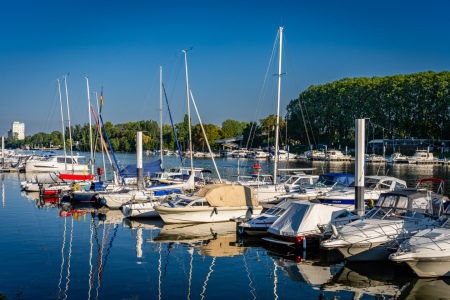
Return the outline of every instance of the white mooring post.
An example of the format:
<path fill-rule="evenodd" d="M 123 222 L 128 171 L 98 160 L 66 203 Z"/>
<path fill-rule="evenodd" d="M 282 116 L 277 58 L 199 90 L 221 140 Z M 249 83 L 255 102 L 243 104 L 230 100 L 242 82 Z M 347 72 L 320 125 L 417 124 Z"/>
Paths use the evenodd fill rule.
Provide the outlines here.
<path fill-rule="evenodd" d="M 365 163 L 364 159 L 365 153 L 365 119 L 355 119 L 355 132 L 356 134 L 355 147 L 355 207 L 357 214 L 361 216 L 364 215 L 364 208 L 365 204 L 364 199 L 364 187 L 365 183 L 364 179 L 365 173 L 364 165 Z"/>
<path fill-rule="evenodd" d="M 3 170 L 5 166 L 4 159 L 4 136 L 2 136 L 2 149 L 1 147 L 2 153 L 2 161 L 1 159 L 2 164 L 2 168 Z"/>
<path fill-rule="evenodd" d="M 137 171 L 137 179 L 138 189 L 142 189 L 143 187 L 143 168 L 142 149 L 142 133 L 141 131 L 137 131 L 136 149 L 137 165 L 136 163 Z"/>

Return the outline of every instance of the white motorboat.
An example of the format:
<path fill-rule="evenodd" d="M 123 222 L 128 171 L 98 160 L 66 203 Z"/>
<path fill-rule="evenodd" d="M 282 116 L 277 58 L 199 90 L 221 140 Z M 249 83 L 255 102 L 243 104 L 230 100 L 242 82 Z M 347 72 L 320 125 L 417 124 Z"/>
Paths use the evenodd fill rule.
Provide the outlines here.
<path fill-rule="evenodd" d="M 398 152 L 394 153 L 393 153 L 388 160 L 387 163 L 392 164 L 405 164 L 409 163 L 408 161 L 408 157 L 405 156 Z"/>
<path fill-rule="evenodd" d="M 253 159 L 266 159 L 269 155 L 269 153 L 258 149 L 256 150 L 255 150 L 248 155 L 248 158 Z"/>
<path fill-rule="evenodd" d="M 267 234 L 267 231 L 272 224 L 284 213 L 289 206 L 296 199 L 285 199 L 280 202 L 272 207 L 264 213 L 259 216 L 241 224 L 239 226 L 242 231 L 250 235 L 263 235 Z"/>
<path fill-rule="evenodd" d="M 318 179 L 314 184 L 309 187 L 305 187 L 301 186 L 298 191 L 293 191 L 289 193 L 288 197 L 294 198 L 298 200 L 309 200 L 316 199 L 326 193 L 332 190 L 336 189 L 340 189 L 344 188 L 350 184 L 354 181 L 354 175 L 342 173 L 325 173 L 327 174 L 320 175 Z"/>
<path fill-rule="evenodd" d="M 408 162 L 411 164 L 433 164 L 439 162 L 439 159 L 435 157 L 434 157 L 433 153 L 431 153 L 426 150 L 416 150 L 415 154 L 412 157 L 408 158 Z"/>
<path fill-rule="evenodd" d="M 306 151 L 304 154 L 307 158 L 309 160 L 324 160 L 325 158 L 325 153 L 323 151 L 315 150 L 308 150 L 310 151 Z"/>
<path fill-rule="evenodd" d="M 271 237 L 262 239 L 267 241 L 282 244 L 289 246 L 307 248 L 307 243 L 311 242 L 311 237 L 316 234 L 322 234 L 331 222 L 337 226 L 348 223 L 359 217 L 352 214 L 346 210 L 338 207 L 300 200 L 291 203 L 282 216 L 277 219 L 270 227 L 268 231 Z"/>
<path fill-rule="evenodd" d="M 365 162 L 374 163 L 385 163 L 389 160 L 384 157 L 379 155 L 371 154 L 365 154 Z"/>
<path fill-rule="evenodd" d="M 227 221 L 233 218 L 244 217 L 249 218 L 253 215 L 259 214 L 262 210 L 251 188 L 240 185 L 228 184 L 212 184 L 204 187 L 194 194 L 184 195 L 180 195 L 174 200 L 156 207 L 155 208 L 165 223 L 194 223 L 217 222 Z"/>
<path fill-rule="evenodd" d="M 387 193 L 381 195 L 376 204 L 362 219 L 343 226 L 338 232 L 336 229 L 333 235 L 329 240 L 323 242 L 321 246 L 326 249 L 338 249 L 344 256 L 347 260 L 354 261 L 383 260 L 387 260 L 390 253 L 387 249 L 393 246 L 388 243 L 406 239 L 431 225 L 441 213 L 443 208 L 443 195 L 430 192 L 424 189 L 404 189 L 399 191 L 394 191 Z"/>
<path fill-rule="evenodd" d="M 38 160 L 30 160 L 25 163 L 25 172 L 54 172 L 58 171 L 65 172 L 65 171 L 70 172 L 81 173 L 89 171 L 89 167 L 85 164 L 80 163 L 79 159 L 81 158 L 85 159 L 85 156 L 68 156 L 67 157 L 61 156 L 53 156 L 46 158 Z"/>
<path fill-rule="evenodd" d="M 254 187 L 255 194 L 257 198 L 260 203 L 265 202 L 270 202 L 276 200 L 276 196 L 284 195 L 290 192 L 297 190 L 301 187 L 309 187 L 317 181 L 319 177 L 318 175 L 306 174 L 300 170 L 314 170 L 312 169 L 291 169 L 299 171 L 294 174 L 284 176 L 279 180 L 277 184 L 271 184 Z M 279 169 L 279 171 L 283 171 L 288 169 Z"/>
<path fill-rule="evenodd" d="M 450 276 L 450 206 L 448 206 L 445 212 L 437 222 L 430 228 L 425 229 L 412 236 L 410 239 L 403 242 L 398 249 L 396 253 L 391 254 L 389 258 L 392 261 L 405 263 L 420 277 L 433 277 Z"/>
<path fill-rule="evenodd" d="M 332 149 L 330 150 L 328 150 L 326 155 L 325 158 L 326 161 L 347 161 L 351 159 L 351 155 L 347 155 L 343 154 L 340 150 Z"/>
<path fill-rule="evenodd" d="M 404 188 L 408 187 L 405 181 L 394 177 L 386 176 L 365 176 L 364 198 L 366 201 L 370 199 L 376 201 L 382 193 Z M 336 189 L 326 193 L 319 197 L 320 202 L 324 204 L 338 205 L 343 206 L 350 210 L 354 210 L 355 200 L 355 191 L 354 182 L 347 187 L 340 189 Z"/>

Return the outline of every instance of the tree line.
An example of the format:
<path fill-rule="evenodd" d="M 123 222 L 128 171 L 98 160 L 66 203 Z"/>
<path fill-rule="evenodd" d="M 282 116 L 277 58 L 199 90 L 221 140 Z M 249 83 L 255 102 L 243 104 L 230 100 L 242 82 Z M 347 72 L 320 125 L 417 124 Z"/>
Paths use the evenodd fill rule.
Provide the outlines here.
<path fill-rule="evenodd" d="M 449 71 L 438 72 L 429 71 L 411 74 L 377 77 L 344 78 L 327 84 L 311 86 L 288 104 L 286 118 L 279 117 L 280 145 L 289 144 L 313 144 L 338 142 L 344 144 L 354 142 L 354 120 L 358 118 L 369 118 L 370 138 L 421 138 L 438 140 L 450 139 L 450 131 L 446 130 L 450 124 Z M 211 148 L 218 150 L 219 146 L 213 141 L 221 139 L 243 135 L 242 146 L 248 148 L 271 146 L 275 143 L 276 115 L 271 115 L 256 122 L 241 122 L 229 119 L 222 122 L 221 126 L 210 124 L 203 124 Z M 152 120 L 114 124 L 106 122 L 104 127 L 114 151 L 136 151 L 136 131 L 143 131 L 143 142 L 144 150 L 159 150 L 160 131 L 158 123 Z M 55 131 L 49 134 L 41 132 L 27 137 L 22 141 L 15 139 L 6 139 L 6 146 L 13 148 L 27 145 L 57 146 L 62 144 L 63 138 L 61 132 Z M 72 126 L 72 141 L 76 151 L 89 151 L 89 124 Z M 174 125 L 181 151 L 186 151 L 188 147 L 189 120 L 186 114 L 183 121 Z M 194 150 L 207 151 L 206 142 L 199 124 L 191 126 Z M 163 124 L 163 149 L 176 150 L 176 141 L 172 126 Z M 65 127 L 66 149 L 69 144 L 69 130 Z M 97 142 L 97 149 L 101 149 L 100 138 Z M 94 125 L 92 128 L 94 135 L 97 129 Z"/>
<path fill-rule="evenodd" d="M 354 141 L 354 120 L 358 118 L 370 118 L 369 126 L 370 138 L 385 138 L 403 138 L 450 139 L 450 133 L 447 129 L 450 123 L 449 71 L 444 71 L 438 73 L 431 71 L 411 74 L 377 77 L 344 78 L 340 80 L 325 84 L 312 86 L 300 94 L 298 99 L 291 100 L 287 108 L 288 133 L 290 138 L 306 144 L 308 139 L 313 143 L 323 142 Z"/>

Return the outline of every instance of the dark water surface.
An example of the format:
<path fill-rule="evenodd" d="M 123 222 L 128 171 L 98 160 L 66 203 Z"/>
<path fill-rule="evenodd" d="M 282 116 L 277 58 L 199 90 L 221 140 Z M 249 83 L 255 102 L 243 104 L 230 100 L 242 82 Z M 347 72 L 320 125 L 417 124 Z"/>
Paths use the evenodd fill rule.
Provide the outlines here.
<path fill-rule="evenodd" d="M 388 263 L 345 264 L 337 253 L 311 249 L 305 252 L 296 253 L 287 249 L 274 247 L 257 239 L 243 239 L 236 236 L 234 223 L 191 225 L 165 225 L 160 219 L 128 220 L 118 211 L 66 204 L 58 205 L 50 200 L 43 201 L 36 195 L 20 192 L 20 182 L 30 176 L 25 174 L 1 174 L 0 243 L 0 293 L 10 299 L 228 299 L 342 299 L 418 298 L 428 299 L 450 297 L 450 286 L 446 279 L 417 279 L 408 268 Z M 367 174 L 386 174 L 405 179 L 409 186 L 415 186 L 419 179 L 427 177 L 437 177 L 449 181 L 449 166 L 409 166 L 367 165 Z M 296 162 L 281 163 L 281 167 L 316 167 L 315 173 L 332 172 L 343 172 L 354 173 L 354 163 L 312 163 Z M 237 173 L 237 159 L 217 159 L 221 176 L 232 180 Z M 251 174 L 254 161 L 239 160 L 241 173 Z M 134 163 L 135 155 L 118 154 L 121 164 Z M 213 169 L 210 159 L 196 159 L 195 166 Z M 165 166 L 178 166 L 177 157 L 166 157 Z M 270 172 L 270 164 L 262 163 L 263 173 Z"/>

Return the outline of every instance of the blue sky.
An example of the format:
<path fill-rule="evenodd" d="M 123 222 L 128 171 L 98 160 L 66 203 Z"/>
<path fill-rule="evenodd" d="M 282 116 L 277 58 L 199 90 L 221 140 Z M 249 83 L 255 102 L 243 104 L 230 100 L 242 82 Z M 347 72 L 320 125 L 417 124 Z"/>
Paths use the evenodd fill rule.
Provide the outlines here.
<path fill-rule="evenodd" d="M 69 73 L 67 78 L 72 124 L 88 122 L 86 82 L 85 75 L 89 76 L 90 90 L 100 93 L 102 86 L 104 91 L 103 119 L 114 124 L 148 119 L 159 120 L 159 66 L 163 65 L 163 77 L 175 122 L 181 122 L 187 111 L 183 57 L 179 49 L 194 49 L 188 53 L 189 81 L 203 122 L 220 125 L 226 119 L 252 121 L 255 117 L 278 28 L 283 25 L 286 44 L 282 79 L 281 112 L 284 116 L 288 102 L 309 86 L 326 83 L 346 77 L 366 77 L 448 70 L 450 66 L 449 45 L 450 20 L 447 16 L 450 6 L 446 1 L 184 1 L 26 1 L 17 0 L 0 2 L 0 134 L 8 132 L 13 121 L 25 122 L 27 135 L 42 131 L 50 132 L 61 128 L 56 80 Z M 276 62 L 270 68 L 261 111 L 257 115 L 257 120 L 276 112 Z M 169 123 L 168 115 L 164 112 L 164 122 Z"/>

